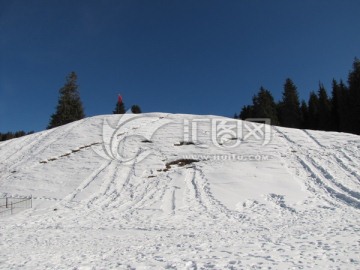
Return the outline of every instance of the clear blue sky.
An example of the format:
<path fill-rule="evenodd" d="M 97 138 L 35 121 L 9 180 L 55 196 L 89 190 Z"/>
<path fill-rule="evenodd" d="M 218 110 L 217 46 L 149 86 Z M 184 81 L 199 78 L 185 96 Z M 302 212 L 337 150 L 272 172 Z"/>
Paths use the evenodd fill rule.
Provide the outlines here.
<path fill-rule="evenodd" d="M 261 85 L 273 92 L 275 99 L 280 99 L 284 81 L 288 77 L 292 78 L 298 88 L 301 98 L 308 98 L 309 90 L 317 90 L 319 81 L 323 81 L 329 93 L 332 78 L 346 80 L 354 58 L 360 56 L 360 1 L 341 0 L 257 1 L 232 1 L 142 0 L 115 1 L 39 0 L 0 0 L 0 132 L 20 130 L 43 130 L 48 123 L 50 115 L 54 112 L 58 97 L 58 91 L 64 84 L 66 75 L 73 70 L 77 73 L 81 96 L 87 116 L 111 113 L 115 106 L 118 93 L 122 93 L 125 105 L 139 104 L 144 112 L 163 112 L 224 115 L 232 117 L 243 105 L 248 104 Z"/>

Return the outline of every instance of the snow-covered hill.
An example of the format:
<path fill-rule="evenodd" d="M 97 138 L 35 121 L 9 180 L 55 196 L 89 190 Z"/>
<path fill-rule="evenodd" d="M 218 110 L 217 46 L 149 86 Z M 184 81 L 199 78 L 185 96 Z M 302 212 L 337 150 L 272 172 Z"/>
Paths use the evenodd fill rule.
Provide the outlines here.
<path fill-rule="evenodd" d="M 0 269 L 260 269 L 360 269 L 360 137 L 348 134 L 301 130 L 265 126 L 213 116 L 159 114 L 116 115 L 92 117 L 57 128 L 0 143 L 0 195 L 16 197 L 33 195 L 33 207 L 17 214 L 0 217 Z"/>

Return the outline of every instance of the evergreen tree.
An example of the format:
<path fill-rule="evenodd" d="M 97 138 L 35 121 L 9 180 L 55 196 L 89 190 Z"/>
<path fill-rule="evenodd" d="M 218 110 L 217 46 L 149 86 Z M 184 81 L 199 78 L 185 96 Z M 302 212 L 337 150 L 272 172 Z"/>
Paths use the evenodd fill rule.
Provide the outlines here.
<path fill-rule="evenodd" d="M 253 118 L 253 106 L 249 105 L 246 105 L 245 107 L 244 105 L 239 115 L 239 119 L 246 120 L 248 118 Z"/>
<path fill-rule="evenodd" d="M 267 118 L 271 119 L 271 124 L 276 125 L 280 124 L 277 117 L 276 104 L 272 95 L 269 91 L 261 87 L 258 93 L 258 94 L 253 97 L 253 106 L 252 108 L 253 118 Z"/>
<path fill-rule="evenodd" d="M 309 128 L 309 111 L 307 103 L 303 100 L 302 100 L 300 108 L 301 114 L 301 127 L 302 129 L 306 129 Z"/>
<path fill-rule="evenodd" d="M 139 105 L 133 105 L 131 108 L 132 113 L 134 114 L 138 114 L 142 113 L 141 109 Z"/>
<path fill-rule="evenodd" d="M 336 80 L 334 79 L 333 78 L 332 85 L 331 105 L 331 120 L 332 124 L 331 129 L 334 131 L 340 131 L 340 118 L 339 105 L 340 91 L 339 86 Z"/>
<path fill-rule="evenodd" d="M 126 111 L 125 106 L 123 102 L 124 101 L 118 101 L 116 104 L 115 111 L 114 109 L 113 114 L 125 114 Z"/>
<path fill-rule="evenodd" d="M 312 91 L 311 91 L 308 104 L 308 126 L 307 128 L 316 130 L 317 128 L 318 130 L 318 105 L 319 101 L 317 95 Z"/>
<path fill-rule="evenodd" d="M 66 124 L 75 121 L 79 120 L 84 118 L 85 116 L 81 100 L 80 99 L 80 95 L 78 89 L 77 80 L 77 76 L 75 72 L 72 72 L 67 76 L 65 85 L 59 90 L 59 94 L 60 94 L 57 107 L 56 106 L 56 111 L 51 117 L 48 127 L 48 129 Z"/>
<path fill-rule="evenodd" d="M 344 84 L 342 80 L 340 80 L 340 82 L 338 86 L 339 90 L 338 91 L 339 95 L 338 96 L 338 104 L 339 124 L 339 131 L 344 132 L 351 132 L 352 125 L 351 112 L 351 107 L 350 109 L 351 104 L 350 100 L 349 91 L 346 85 Z"/>
<path fill-rule="evenodd" d="M 280 124 L 285 127 L 300 128 L 301 117 L 300 114 L 300 104 L 297 89 L 295 85 L 291 79 L 287 78 L 284 85 L 284 89 L 282 99 L 279 105 L 279 117 L 281 120 Z"/>
<path fill-rule="evenodd" d="M 25 133 L 27 132 L 21 131 L 16 131 L 18 132 L 13 133 L 15 132 L 0 133 L 0 141 L 4 141 L 12 139 L 21 137 L 27 135 L 35 133 L 32 131 Z"/>
<path fill-rule="evenodd" d="M 125 114 L 125 112 L 126 112 L 124 103 L 122 101 L 121 103 L 117 102 L 116 104 L 115 111 L 114 109 L 113 114 Z"/>
<path fill-rule="evenodd" d="M 351 124 L 349 127 L 349 131 L 356 134 L 360 134 L 360 60 L 356 58 L 355 59 L 353 63 L 353 68 L 350 72 L 348 77 L 349 91 L 349 117 L 350 117 L 349 121 Z"/>
<path fill-rule="evenodd" d="M 320 83 L 319 87 L 318 96 L 318 129 L 327 131 L 331 130 L 332 125 L 331 120 L 331 104 L 328 98 L 328 96 L 326 90 L 323 85 L 323 84 Z"/>
<path fill-rule="evenodd" d="M 276 103 L 276 108 L 277 116 L 279 121 L 279 125 L 282 126 L 283 121 L 281 111 L 282 104 L 280 100 L 279 102 Z"/>
<path fill-rule="evenodd" d="M 340 84 L 334 79 L 332 83 L 332 94 L 330 99 L 322 83 L 319 87 L 317 94 L 311 91 L 308 103 L 307 105 L 303 100 L 300 107 L 297 89 L 291 79 L 286 79 L 283 93 L 282 100 L 274 106 L 272 97 L 270 93 L 262 87 L 257 95 L 253 96 L 253 105 L 243 106 L 239 116 L 235 114 L 235 118 L 245 119 L 252 118 L 271 118 L 274 125 L 278 122 L 282 125 L 287 127 L 329 130 L 352 133 L 360 135 L 360 60 L 355 58 L 352 68 L 348 76 L 348 87 L 340 79 Z M 274 116 L 273 110 L 275 106 L 278 117 Z"/>

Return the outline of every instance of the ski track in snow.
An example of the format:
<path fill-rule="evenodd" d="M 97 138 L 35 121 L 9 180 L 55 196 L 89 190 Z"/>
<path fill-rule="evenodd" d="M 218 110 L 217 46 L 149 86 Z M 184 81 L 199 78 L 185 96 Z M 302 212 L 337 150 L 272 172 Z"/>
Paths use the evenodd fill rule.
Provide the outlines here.
<path fill-rule="evenodd" d="M 132 161 L 106 160 L 88 150 L 51 163 L 40 164 L 39 161 L 61 155 L 65 152 L 101 141 L 101 129 L 103 117 L 95 117 L 50 130 L 0 144 L 0 189 L 6 189 L 9 195 L 21 195 L 22 185 L 14 187 L 16 194 L 11 194 L 12 182 L 25 167 L 35 173 L 45 173 L 50 177 L 62 173 L 65 164 L 79 170 L 79 177 L 72 176 L 74 184 L 64 184 L 59 191 L 65 196 L 56 198 L 51 195 L 59 186 L 38 182 L 40 194 L 33 194 L 35 208 L 25 210 L 15 215 L 0 217 L 0 269 L 228 269 L 360 269 L 360 203 L 359 136 L 273 127 L 273 138 L 269 145 L 263 147 L 255 141 L 243 142 L 239 149 L 223 150 L 213 146 L 205 150 L 193 145 L 175 146 L 182 138 L 183 118 L 200 120 L 201 116 L 161 114 L 151 114 L 149 118 L 145 117 L 120 133 L 120 139 L 138 134 L 163 120 L 170 120 L 174 123 L 159 130 L 149 142 L 130 141 L 133 149 L 122 143 L 118 149 L 136 153 Z M 173 165 L 166 169 L 166 163 L 188 155 L 211 154 L 271 154 L 272 159 L 263 162 L 204 160 L 184 166 Z M 208 127 L 202 126 L 203 135 L 209 134 Z M 149 149 L 153 151 L 152 155 L 142 158 Z M 116 116 L 105 116 L 112 121 Z M 49 196 L 44 190 L 49 188 Z M 24 195 L 29 192 L 23 188 Z"/>
<path fill-rule="evenodd" d="M 15 165 L 7 167 L 11 169 L 15 167 L 19 167 L 23 164 L 32 159 L 34 159 L 34 156 L 41 154 L 47 148 L 58 140 L 58 138 L 66 139 L 66 135 L 70 133 L 73 129 L 82 124 L 85 120 L 81 120 L 74 123 L 69 124 L 66 128 L 62 129 L 52 129 L 48 131 L 40 133 L 40 135 L 35 137 L 30 143 L 26 143 L 26 145 L 19 148 L 23 151 L 16 151 L 15 153 L 11 153 L 6 159 L 10 164 L 10 162 Z M 47 141 L 48 137 L 51 140 Z"/>
<path fill-rule="evenodd" d="M 317 152 L 313 152 L 309 156 L 309 150 L 303 154 L 301 153 L 306 146 L 300 145 L 294 141 L 289 138 L 285 133 L 280 131 L 279 128 L 274 128 L 288 143 L 293 149 L 296 153 L 296 157 L 299 162 L 302 166 L 311 176 L 314 181 L 314 183 L 324 190 L 330 196 L 334 197 L 339 200 L 347 204 L 359 209 L 360 205 L 359 197 L 360 193 L 356 191 L 353 191 L 346 187 L 337 180 L 334 177 L 330 172 L 330 171 L 334 170 L 334 166 L 336 166 L 341 168 L 341 165 L 333 164 L 332 168 L 324 168 L 321 164 L 325 164 L 324 157 L 321 156 L 322 152 L 325 152 L 325 148 L 314 136 L 310 135 L 309 131 L 303 131 L 313 143 L 313 145 L 317 148 Z M 335 156 L 335 153 L 330 153 L 329 156 Z M 315 156 L 317 159 L 317 163 L 315 160 L 312 156 Z M 339 170 L 339 168 L 335 168 Z"/>

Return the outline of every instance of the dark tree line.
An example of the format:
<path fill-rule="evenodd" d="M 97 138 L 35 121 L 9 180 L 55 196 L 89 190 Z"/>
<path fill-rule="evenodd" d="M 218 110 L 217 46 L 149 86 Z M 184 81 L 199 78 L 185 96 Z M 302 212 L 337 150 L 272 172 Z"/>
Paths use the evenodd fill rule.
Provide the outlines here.
<path fill-rule="evenodd" d="M 341 79 L 339 82 L 334 79 L 332 82 L 332 89 L 331 96 L 329 96 L 323 84 L 319 84 L 317 92 L 311 91 L 307 102 L 303 100 L 300 103 L 297 88 L 291 79 L 286 79 L 283 90 L 282 98 L 279 102 L 275 102 L 271 92 L 262 87 L 257 94 L 253 97 L 252 104 L 243 107 L 239 115 L 235 114 L 235 118 L 243 119 L 254 118 L 270 118 L 273 125 L 295 128 L 320 130 L 344 132 L 360 134 L 360 63 L 359 59 L 355 58 L 352 68 L 348 76 L 347 85 Z"/>
<path fill-rule="evenodd" d="M 33 131 L 29 132 L 22 131 L 18 131 L 16 132 L 10 132 L 4 133 L 0 133 L 0 141 L 4 141 L 12 139 L 21 137 L 27 135 L 35 133 Z"/>

